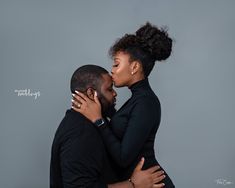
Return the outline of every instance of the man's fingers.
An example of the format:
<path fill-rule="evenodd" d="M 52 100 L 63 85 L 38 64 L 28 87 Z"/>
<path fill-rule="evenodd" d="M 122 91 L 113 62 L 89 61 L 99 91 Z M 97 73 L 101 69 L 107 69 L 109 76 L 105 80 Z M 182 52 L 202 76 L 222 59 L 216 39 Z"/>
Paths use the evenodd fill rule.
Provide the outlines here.
<path fill-rule="evenodd" d="M 147 169 L 146 171 L 150 173 L 152 173 L 158 170 L 159 168 L 160 170 L 160 166 L 154 166 L 152 167 Z"/>
<path fill-rule="evenodd" d="M 140 171 L 142 168 L 144 164 L 144 157 L 142 157 L 140 161 L 137 165 L 134 171 Z"/>
<path fill-rule="evenodd" d="M 154 183 L 158 183 L 162 181 L 166 176 L 164 175 L 160 175 L 162 176 L 155 177 L 153 180 Z"/>
<path fill-rule="evenodd" d="M 158 177 L 164 174 L 164 171 L 163 170 L 159 170 L 157 171 L 153 173 L 152 172 L 152 176 L 153 178 Z"/>
<path fill-rule="evenodd" d="M 163 183 L 159 183 L 161 184 L 155 184 L 151 187 L 156 188 L 161 188 L 165 186 L 165 184 Z"/>

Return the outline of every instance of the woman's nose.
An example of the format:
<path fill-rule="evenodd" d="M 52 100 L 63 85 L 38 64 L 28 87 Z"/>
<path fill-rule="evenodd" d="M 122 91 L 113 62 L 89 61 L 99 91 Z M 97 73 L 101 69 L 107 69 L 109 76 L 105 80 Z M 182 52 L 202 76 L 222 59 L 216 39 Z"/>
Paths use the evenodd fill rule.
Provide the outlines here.
<path fill-rule="evenodd" d="M 111 72 L 111 74 L 114 74 L 115 70 L 114 71 L 114 67 L 112 67 Z"/>

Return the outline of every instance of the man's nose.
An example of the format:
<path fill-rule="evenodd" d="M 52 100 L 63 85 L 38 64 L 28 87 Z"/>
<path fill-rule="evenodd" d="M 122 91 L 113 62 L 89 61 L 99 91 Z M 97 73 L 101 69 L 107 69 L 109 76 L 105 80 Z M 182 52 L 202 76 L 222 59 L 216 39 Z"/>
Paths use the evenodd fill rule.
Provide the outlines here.
<path fill-rule="evenodd" d="M 113 96 L 116 97 L 117 95 L 116 91 L 114 89 L 113 91 Z"/>

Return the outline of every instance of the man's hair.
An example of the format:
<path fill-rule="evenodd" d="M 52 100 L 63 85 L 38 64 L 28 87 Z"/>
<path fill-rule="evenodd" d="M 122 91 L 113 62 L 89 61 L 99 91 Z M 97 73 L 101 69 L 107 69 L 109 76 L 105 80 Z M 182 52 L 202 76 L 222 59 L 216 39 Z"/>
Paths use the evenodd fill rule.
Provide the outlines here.
<path fill-rule="evenodd" d="M 75 90 L 82 91 L 80 92 L 85 92 L 88 88 L 92 88 L 96 90 L 100 91 L 100 87 L 102 82 L 102 75 L 104 74 L 108 74 L 108 71 L 105 69 L 99 66 L 95 65 L 85 65 L 80 67 L 73 73 L 70 84 L 70 89 L 72 93 L 75 93 Z"/>

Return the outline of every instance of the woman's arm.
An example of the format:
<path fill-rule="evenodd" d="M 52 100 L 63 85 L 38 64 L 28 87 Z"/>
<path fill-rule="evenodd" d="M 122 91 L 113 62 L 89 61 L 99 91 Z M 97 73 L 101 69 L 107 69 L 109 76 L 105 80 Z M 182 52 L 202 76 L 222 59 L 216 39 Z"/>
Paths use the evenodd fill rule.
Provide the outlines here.
<path fill-rule="evenodd" d="M 151 131 L 155 129 L 158 124 L 156 125 L 160 120 L 160 104 L 154 103 L 151 99 L 146 97 L 141 97 L 135 105 L 130 115 L 128 123 L 127 128 L 124 135 L 122 140 L 119 140 L 113 133 L 109 126 L 105 125 L 100 127 L 99 129 L 104 140 L 107 148 L 112 157 L 119 166 L 125 167 L 132 163 L 132 162 L 137 156 L 143 146 L 149 135 Z M 85 96 L 81 95 L 80 97 L 74 97 L 80 101 L 81 101 L 81 97 L 86 99 L 82 103 L 83 108 L 77 109 L 77 110 L 89 119 L 94 122 L 101 117 L 96 116 L 94 111 L 96 103 Z M 96 97 L 95 101 L 99 100 Z"/>
<path fill-rule="evenodd" d="M 155 129 L 156 123 L 160 120 L 160 105 L 159 108 L 159 113 L 151 100 L 146 98 L 141 98 L 137 103 L 131 112 L 126 130 L 121 141 L 115 136 L 109 126 L 102 127 L 99 129 L 107 147 L 112 157 L 120 166 L 125 167 L 131 164 L 138 155 L 149 136 L 151 132 Z M 157 122 L 156 119 L 159 119 Z"/>

